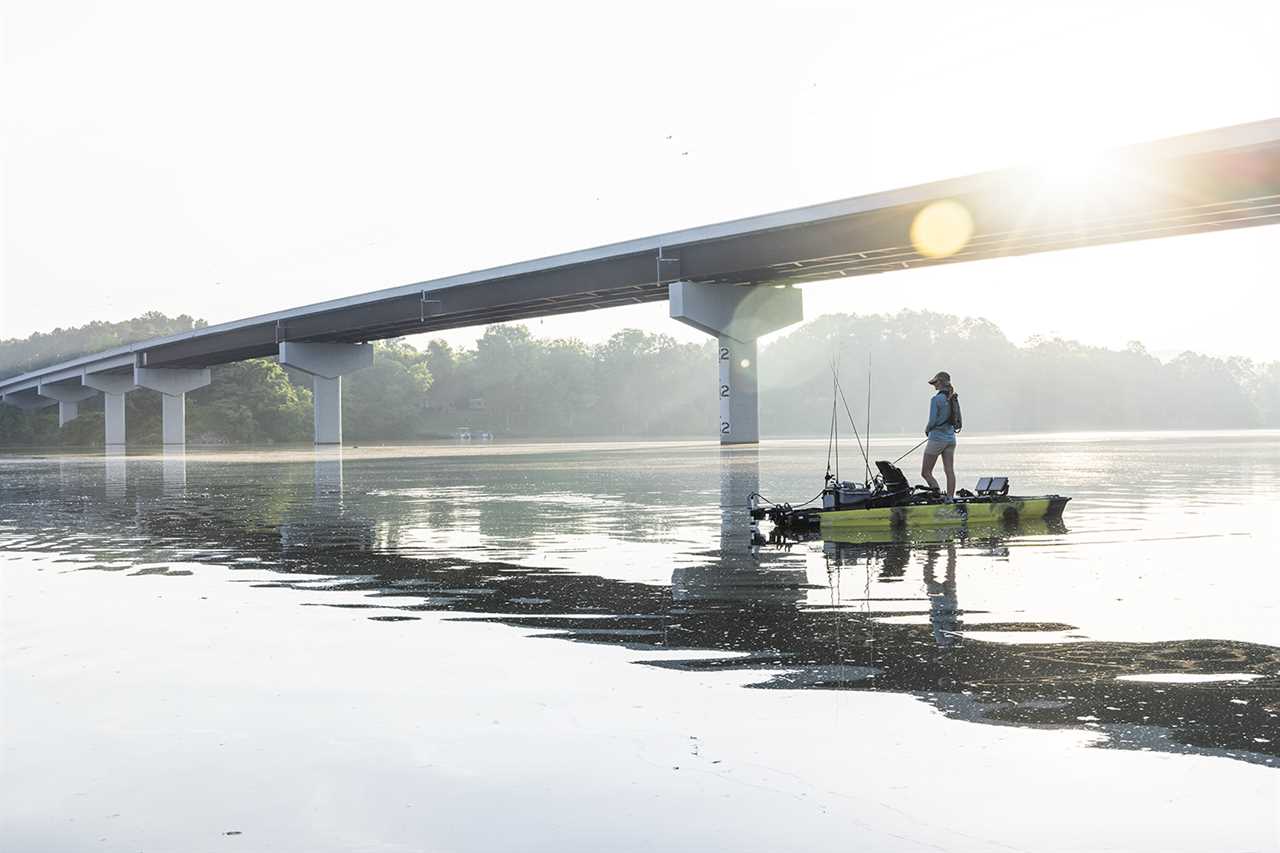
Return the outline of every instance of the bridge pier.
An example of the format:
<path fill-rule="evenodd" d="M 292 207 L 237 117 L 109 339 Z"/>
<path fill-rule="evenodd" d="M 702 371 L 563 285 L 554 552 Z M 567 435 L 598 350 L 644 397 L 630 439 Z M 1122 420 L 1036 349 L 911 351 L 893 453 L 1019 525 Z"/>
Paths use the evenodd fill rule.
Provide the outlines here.
<path fill-rule="evenodd" d="M 719 420 L 718 431 L 722 445 L 759 443 L 758 395 L 758 337 L 800 321 L 803 317 L 802 293 L 794 287 L 770 285 L 727 285 L 679 281 L 669 285 L 670 317 L 717 337 Z"/>
<path fill-rule="evenodd" d="M 314 444 L 319 445 L 342 444 L 341 376 L 369 366 L 373 360 L 373 348 L 371 344 L 320 343 L 286 341 L 279 344 L 279 360 L 281 364 L 311 375 L 313 379 L 314 426 Z"/>
<path fill-rule="evenodd" d="M 78 416 L 78 404 L 96 395 L 97 390 L 85 386 L 77 379 L 72 382 L 65 381 L 50 383 L 38 383 L 37 388 L 37 394 L 58 401 L 59 409 L 59 428 Z"/>
<path fill-rule="evenodd" d="M 162 440 L 166 447 L 185 446 L 186 438 L 185 415 L 185 393 L 208 385 L 211 381 L 210 370 L 206 368 L 153 368 L 135 367 L 133 380 L 136 386 L 162 392 Z"/>
<path fill-rule="evenodd" d="M 126 444 L 126 402 L 124 393 L 118 393 L 104 392 L 104 443 L 107 448 L 123 448 Z"/>
<path fill-rule="evenodd" d="M 125 395 L 138 387 L 134 382 L 132 374 L 110 373 L 91 373 L 86 370 L 81 379 L 83 386 L 101 391 L 104 395 L 104 415 L 105 445 L 108 452 L 124 450 L 126 442 Z"/>

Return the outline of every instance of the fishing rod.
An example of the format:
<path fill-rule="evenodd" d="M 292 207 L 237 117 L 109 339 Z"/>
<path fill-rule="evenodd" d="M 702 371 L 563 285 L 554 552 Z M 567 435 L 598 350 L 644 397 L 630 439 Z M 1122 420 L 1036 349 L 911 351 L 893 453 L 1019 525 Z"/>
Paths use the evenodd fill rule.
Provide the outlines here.
<path fill-rule="evenodd" d="M 829 433 L 828 452 L 825 481 L 829 482 L 832 478 L 832 457 L 834 452 L 836 473 L 835 477 L 838 482 L 839 473 L 838 440 L 838 421 L 836 403 L 836 390 L 838 386 L 838 381 L 835 374 L 833 361 L 832 365 L 833 373 L 833 386 L 832 411 L 829 426 Z"/>
<path fill-rule="evenodd" d="M 864 464 L 868 481 L 870 477 L 869 468 L 869 436 L 866 447 L 858 430 L 838 376 L 838 372 L 834 360 L 831 366 L 833 377 L 833 417 L 835 411 L 836 395 L 843 405 L 855 435 L 860 452 L 864 459 Z"/>
<path fill-rule="evenodd" d="M 927 442 L 930 439 L 927 437 L 921 441 L 901 456 L 894 460 L 893 464 L 895 465 L 904 458 L 912 453 Z"/>
<path fill-rule="evenodd" d="M 853 417 L 839 379 L 834 358 L 831 365 L 833 376 L 833 385 L 843 405 L 858 442 L 859 449 L 864 459 L 866 481 L 870 483 L 870 472 L 869 467 L 871 401 L 872 395 L 872 373 L 869 366 L 867 381 L 867 400 L 866 423 L 868 434 L 865 447 Z M 913 453 L 928 441 L 928 436 L 892 462 L 896 466 L 900 461 Z M 829 434 L 828 474 L 830 471 L 830 456 L 831 452 Z M 835 412 L 835 401 L 833 397 L 833 419 L 836 417 Z M 838 431 L 837 427 L 833 420 L 832 429 Z M 838 449 L 837 451 L 837 467 L 838 465 Z"/>
<path fill-rule="evenodd" d="M 867 436 L 866 443 L 867 447 L 864 456 L 866 482 L 870 482 L 870 469 L 869 462 L 871 429 L 870 428 L 872 383 L 871 360 L 871 355 L 869 350 L 868 353 L 867 392 L 866 411 L 866 420 L 865 420 Z"/>

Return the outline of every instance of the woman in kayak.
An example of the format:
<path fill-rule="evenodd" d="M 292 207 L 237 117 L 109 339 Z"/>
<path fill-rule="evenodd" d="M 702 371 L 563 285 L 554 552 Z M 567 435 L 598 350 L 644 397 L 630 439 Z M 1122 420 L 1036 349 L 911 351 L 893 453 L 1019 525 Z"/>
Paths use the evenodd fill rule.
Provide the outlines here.
<path fill-rule="evenodd" d="M 956 445 L 956 431 L 952 414 L 955 393 L 949 373 L 941 370 L 928 382 L 937 390 L 930 403 L 929 416 L 925 432 L 928 439 L 924 453 L 921 473 L 925 481 L 936 491 L 940 485 L 932 474 L 938 458 L 942 457 L 946 481 L 946 501 L 953 501 L 956 488 L 956 479 L 954 469 L 954 456 Z"/>

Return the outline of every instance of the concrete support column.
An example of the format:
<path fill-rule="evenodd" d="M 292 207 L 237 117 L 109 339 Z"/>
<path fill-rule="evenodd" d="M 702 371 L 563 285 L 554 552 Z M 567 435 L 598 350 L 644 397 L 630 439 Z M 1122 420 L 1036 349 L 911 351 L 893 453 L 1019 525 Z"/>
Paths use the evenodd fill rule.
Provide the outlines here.
<path fill-rule="evenodd" d="M 83 386 L 101 391 L 104 395 L 104 415 L 105 443 L 108 453 L 122 450 L 126 443 L 125 395 L 131 391 L 136 390 L 132 374 L 110 373 L 101 373 L 95 374 L 86 372 L 82 377 Z"/>
<path fill-rule="evenodd" d="M 59 428 L 63 427 L 70 421 L 75 419 L 78 415 L 78 403 L 74 402 L 65 402 L 59 401 Z"/>
<path fill-rule="evenodd" d="M 720 439 L 722 444 L 757 443 L 759 436 L 758 407 L 757 352 L 757 341 L 741 342 L 725 335 L 719 335 L 718 341 L 720 415 L 719 424 Z"/>
<path fill-rule="evenodd" d="M 313 376 L 314 430 L 315 445 L 340 445 L 342 440 L 341 376 L 369 366 L 373 360 L 373 348 L 370 344 L 320 343 L 287 341 L 280 344 L 279 359 L 281 364 Z"/>
<path fill-rule="evenodd" d="M 105 444 L 108 448 L 115 447 L 123 447 L 126 443 L 126 402 L 124 393 L 104 393 Z"/>
<path fill-rule="evenodd" d="M 314 444 L 319 445 L 342 445 L 342 428 L 341 395 L 342 377 L 327 378 L 319 376 L 313 376 L 314 427 Z"/>
<path fill-rule="evenodd" d="M 799 321 L 803 318 L 801 291 L 789 286 L 706 284 L 689 282 L 676 282 L 669 285 L 670 316 L 718 338 L 718 393 L 720 408 L 718 431 L 722 444 L 751 444 L 759 441 L 757 365 L 758 337 Z"/>
<path fill-rule="evenodd" d="M 185 393 L 209 385 L 211 380 L 209 368 L 148 368 L 134 367 L 134 382 L 137 386 L 161 392 L 164 396 L 162 402 L 162 430 L 163 442 L 166 447 L 185 446 L 186 433 L 185 420 Z"/>
<path fill-rule="evenodd" d="M 163 394 L 162 399 L 162 441 L 165 446 L 185 446 L 186 429 L 185 424 L 185 392 L 175 395 Z"/>

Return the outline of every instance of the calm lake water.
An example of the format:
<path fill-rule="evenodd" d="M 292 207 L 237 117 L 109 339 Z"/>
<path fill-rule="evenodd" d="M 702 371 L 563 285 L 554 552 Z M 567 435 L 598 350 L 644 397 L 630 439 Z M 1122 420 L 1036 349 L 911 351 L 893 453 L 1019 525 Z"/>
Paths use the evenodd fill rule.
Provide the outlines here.
<path fill-rule="evenodd" d="M 636 850 L 1277 851 L 1280 843 L 1280 432 L 970 436 L 957 454 L 962 486 L 988 475 L 1010 475 L 1015 494 L 1071 494 L 1063 524 L 750 548 L 745 498 L 752 491 L 798 503 L 820 489 L 826 442 L 773 442 L 732 451 L 701 443 L 435 447 L 199 453 L 176 456 L 0 456 L 0 748 L 0 833 L 5 851 L 349 851 Z M 893 459 L 916 441 L 879 441 L 874 455 Z M 861 474 L 861 458 L 846 445 L 841 475 Z"/>

